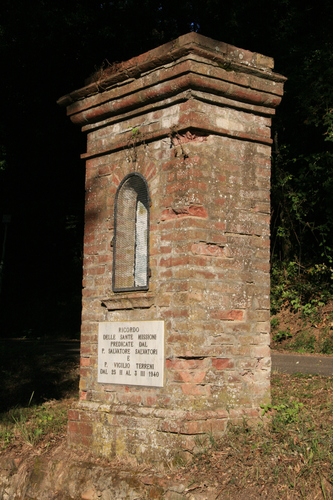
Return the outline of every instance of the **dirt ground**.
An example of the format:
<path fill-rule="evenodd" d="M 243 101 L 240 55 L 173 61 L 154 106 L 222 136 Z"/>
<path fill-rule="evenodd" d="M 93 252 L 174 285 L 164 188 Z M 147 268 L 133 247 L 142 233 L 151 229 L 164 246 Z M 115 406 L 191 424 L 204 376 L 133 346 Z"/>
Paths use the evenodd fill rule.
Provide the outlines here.
<path fill-rule="evenodd" d="M 50 450 L 22 448 L 20 452 L 8 453 L 0 456 L 0 498 L 4 500 L 17 498 L 47 500 L 60 500 L 135 499 L 168 499 L 177 500 L 186 499 L 199 500 L 234 499 L 281 498 L 280 494 L 272 496 L 270 489 L 266 487 L 264 478 L 259 478 L 259 484 L 253 484 L 251 480 L 240 486 L 236 474 L 231 474 L 232 460 L 228 460 L 228 450 L 214 452 L 210 460 L 209 472 L 204 464 L 195 463 L 191 466 L 179 465 L 160 466 L 142 465 L 117 460 L 107 461 L 76 450 L 69 450 L 66 444 L 66 439 L 63 435 Z M 285 492 L 283 498 L 296 498 Z"/>

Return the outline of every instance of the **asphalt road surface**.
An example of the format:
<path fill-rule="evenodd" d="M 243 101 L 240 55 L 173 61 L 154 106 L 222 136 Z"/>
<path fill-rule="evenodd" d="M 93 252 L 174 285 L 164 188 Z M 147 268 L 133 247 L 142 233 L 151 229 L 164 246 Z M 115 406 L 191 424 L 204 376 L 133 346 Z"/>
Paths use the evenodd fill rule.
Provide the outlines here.
<path fill-rule="evenodd" d="M 287 353 L 283 353 L 272 351 L 271 355 L 272 357 L 272 370 L 292 374 L 296 373 L 311 374 L 317 374 L 327 376 L 333 376 L 333 356 L 309 355 L 305 355 Z"/>

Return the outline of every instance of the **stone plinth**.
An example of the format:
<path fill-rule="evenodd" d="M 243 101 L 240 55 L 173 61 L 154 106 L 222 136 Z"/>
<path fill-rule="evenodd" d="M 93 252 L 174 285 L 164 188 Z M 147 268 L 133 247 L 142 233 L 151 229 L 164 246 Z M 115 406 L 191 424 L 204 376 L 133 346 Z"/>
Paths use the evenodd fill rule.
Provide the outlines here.
<path fill-rule="evenodd" d="M 198 435 L 224 432 L 229 421 L 260 418 L 260 405 L 270 402 L 270 372 L 271 364 L 269 342 L 270 320 L 270 187 L 271 119 L 282 97 L 285 78 L 273 72 L 273 59 L 191 33 L 140 56 L 97 73 L 84 87 L 60 99 L 59 104 L 66 106 L 68 115 L 87 135 L 87 152 L 81 156 L 86 160 L 86 192 L 81 349 L 80 402 L 69 414 L 69 443 L 90 447 L 103 456 L 133 455 L 140 460 L 166 459 L 179 451 L 193 453 Z M 154 387 L 98 382 L 98 335 L 100 322 L 164 321 L 164 379 L 161 387 Z M 142 250 L 137 259 L 144 272 L 129 271 L 129 289 L 123 291 L 115 286 L 114 254 L 120 259 L 123 220 L 119 219 L 115 238 L 115 204 L 125 213 L 127 196 L 135 191 L 135 187 L 123 193 L 121 188 L 134 179 L 148 189 L 141 208 L 143 220 L 148 222 L 148 247 L 140 243 Z M 124 260 L 132 258 L 124 243 Z"/>

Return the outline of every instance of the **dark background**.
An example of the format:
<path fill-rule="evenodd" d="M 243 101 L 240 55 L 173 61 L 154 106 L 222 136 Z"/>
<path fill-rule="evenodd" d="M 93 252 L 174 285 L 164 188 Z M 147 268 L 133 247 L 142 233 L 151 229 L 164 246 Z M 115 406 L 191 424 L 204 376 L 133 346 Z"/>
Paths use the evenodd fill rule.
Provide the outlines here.
<path fill-rule="evenodd" d="M 135 56 L 192 30 L 221 41 L 274 57 L 276 71 L 288 77 L 283 100 L 273 121 L 272 256 L 272 265 L 275 271 L 295 262 L 299 275 L 309 276 L 310 270 L 322 266 L 315 278 L 323 289 L 331 290 L 333 204 L 332 200 L 333 174 L 332 144 L 333 140 L 333 9 L 331 0 L 251 0 L 218 1 L 128 0 L 107 2 L 91 0 L 2 0 L 0 10 L 0 253 L 4 263 L 0 301 L 0 337 L 78 336 L 80 327 L 82 250 L 84 195 L 84 163 L 79 156 L 85 149 L 85 136 L 70 121 L 56 102 L 59 97 L 83 86 L 86 78 L 103 66 Z M 7 225 L 6 254 L 2 252 L 6 225 L 1 222 L 3 214 L 11 214 L 11 222 Z"/>

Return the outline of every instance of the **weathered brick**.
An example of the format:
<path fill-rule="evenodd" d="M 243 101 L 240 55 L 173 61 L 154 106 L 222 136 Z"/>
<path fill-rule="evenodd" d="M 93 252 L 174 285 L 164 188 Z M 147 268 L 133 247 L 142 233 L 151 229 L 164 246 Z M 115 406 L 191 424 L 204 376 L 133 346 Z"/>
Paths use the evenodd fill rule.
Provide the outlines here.
<path fill-rule="evenodd" d="M 81 357 L 80 362 L 81 366 L 90 366 L 90 358 L 85 358 Z"/>
<path fill-rule="evenodd" d="M 211 317 L 215 319 L 226 320 L 232 321 L 236 320 L 239 321 L 243 320 L 244 312 L 241 310 L 231 310 L 227 311 L 221 310 L 217 310 L 219 311 L 211 311 Z"/>
<path fill-rule="evenodd" d="M 212 367 L 216 369 L 217 370 L 223 370 L 229 368 L 233 368 L 234 366 L 234 361 L 227 358 L 213 358 L 212 361 Z"/>
<path fill-rule="evenodd" d="M 176 359 L 166 359 L 166 367 L 170 369 L 177 370 L 198 370 L 196 369 L 203 370 L 207 363 L 208 362 L 204 359 L 180 359 L 174 358 Z"/>
<path fill-rule="evenodd" d="M 208 385 L 198 385 L 195 383 L 183 383 L 181 387 L 182 391 L 185 395 L 200 396 L 204 396 L 208 397 L 210 394 L 210 386 Z"/>

